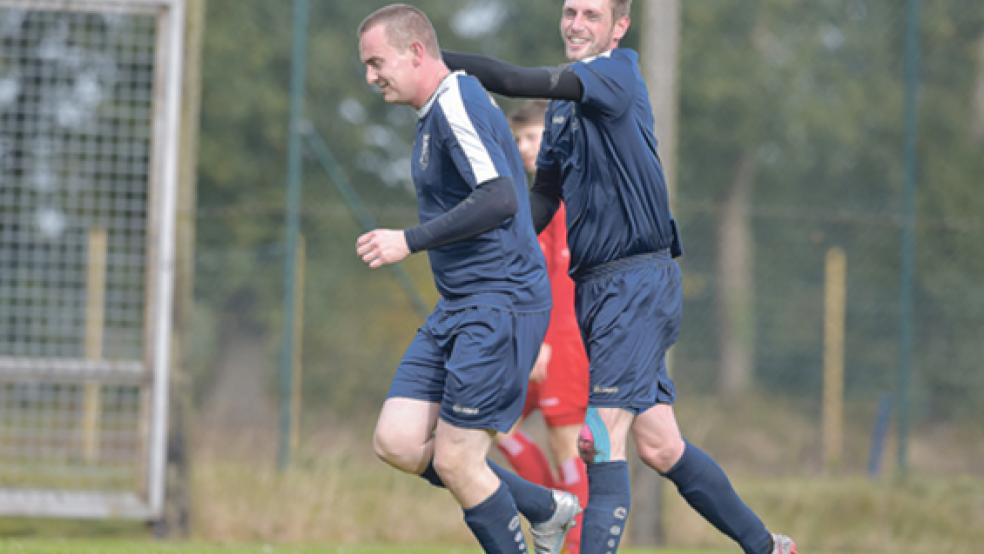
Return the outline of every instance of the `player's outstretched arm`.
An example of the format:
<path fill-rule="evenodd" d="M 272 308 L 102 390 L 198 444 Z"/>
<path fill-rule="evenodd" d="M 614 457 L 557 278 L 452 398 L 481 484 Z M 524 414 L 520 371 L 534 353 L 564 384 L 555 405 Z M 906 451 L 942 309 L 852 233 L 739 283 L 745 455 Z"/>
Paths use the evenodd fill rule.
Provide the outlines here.
<path fill-rule="evenodd" d="M 410 252 L 416 252 L 437 247 L 467 239 L 499 226 L 517 212 L 518 204 L 512 180 L 506 177 L 498 177 L 479 184 L 470 195 L 449 211 L 427 222 L 408 229 L 404 232 Z"/>
<path fill-rule="evenodd" d="M 538 98 L 579 101 L 582 97 L 583 87 L 579 77 L 566 65 L 551 67 L 538 67 L 530 68 L 517 66 L 497 59 L 477 54 L 442 51 L 442 56 L 446 65 L 453 70 L 463 70 L 479 79 L 483 86 L 489 91 L 511 97 Z"/>

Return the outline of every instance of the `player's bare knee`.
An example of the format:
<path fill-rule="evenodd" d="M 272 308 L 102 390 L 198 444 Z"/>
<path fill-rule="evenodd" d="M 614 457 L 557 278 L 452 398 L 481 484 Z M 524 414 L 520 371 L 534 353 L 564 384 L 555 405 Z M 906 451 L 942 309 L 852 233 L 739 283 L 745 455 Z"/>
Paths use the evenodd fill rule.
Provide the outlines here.
<path fill-rule="evenodd" d="M 410 449 L 406 443 L 406 439 L 399 433 L 392 431 L 382 427 L 377 427 L 373 436 L 373 447 L 376 454 L 381 460 L 397 467 L 402 467 Z"/>
<path fill-rule="evenodd" d="M 388 447 L 389 446 L 383 433 L 377 428 L 374 433 L 372 442 L 374 451 L 377 457 L 384 461 L 389 462 L 392 457 L 393 453 Z"/>
<path fill-rule="evenodd" d="M 666 473 L 673 467 L 683 454 L 684 447 L 684 443 L 681 439 L 675 438 L 670 440 L 664 441 L 658 443 L 637 441 L 637 452 L 641 460 L 649 466 L 661 473 Z"/>
<path fill-rule="evenodd" d="M 609 426 L 603 419 L 599 410 L 590 406 L 585 416 L 585 421 L 579 432 L 577 442 L 579 456 L 587 464 L 601 463 L 625 459 L 625 446 L 624 425 L 615 424 L 615 432 L 610 431 Z"/>
<path fill-rule="evenodd" d="M 451 484 L 460 483 L 467 478 L 468 469 L 467 464 L 467 460 L 457 452 L 452 449 L 445 449 L 439 448 L 435 450 L 433 463 L 435 470 L 445 483 Z"/>

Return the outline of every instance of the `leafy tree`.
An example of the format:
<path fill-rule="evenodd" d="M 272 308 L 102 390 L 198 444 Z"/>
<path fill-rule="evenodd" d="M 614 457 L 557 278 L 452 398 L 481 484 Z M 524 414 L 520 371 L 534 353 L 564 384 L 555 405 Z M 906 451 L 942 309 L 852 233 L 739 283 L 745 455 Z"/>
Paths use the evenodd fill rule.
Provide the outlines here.
<path fill-rule="evenodd" d="M 748 347 L 747 374 L 735 382 L 813 399 L 820 383 L 823 253 L 832 245 L 845 248 L 848 258 L 848 394 L 863 397 L 893 387 L 897 370 L 899 241 L 902 182 L 902 50 L 905 26 L 903 3 L 880 0 L 750 0 L 743 2 L 684 2 L 677 208 L 687 249 L 685 262 L 687 314 L 677 356 L 685 370 L 675 377 L 686 387 L 715 387 L 722 382 L 722 333 L 729 332 Z M 234 322 L 269 345 L 270 380 L 281 327 L 283 213 L 291 33 L 290 5 L 256 0 L 210 0 L 205 48 L 199 198 L 197 296 L 224 329 Z M 921 91 L 916 363 L 921 405 L 940 417 L 971 408 L 983 387 L 976 369 L 982 348 L 974 336 L 982 318 L 980 219 L 981 144 L 984 5 L 973 0 L 942 0 L 924 4 L 921 32 L 924 46 Z M 309 157 L 305 166 L 302 224 L 309 252 L 306 295 L 305 394 L 323 406 L 374 406 L 419 318 L 387 272 L 368 272 L 354 256 L 353 243 L 360 230 L 317 161 Z M 311 2 L 306 114 L 382 226 L 403 226 L 416 220 L 416 207 L 408 180 L 408 159 L 415 121 L 412 109 L 384 104 L 365 84 L 354 31 L 364 16 L 387 1 Z M 444 48 L 480 51 L 527 65 L 563 62 L 558 26 L 559 5 L 550 2 L 422 0 L 416 3 L 432 17 Z M 435 299 L 424 257 L 415 256 L 407 266 L 427 300 Z M 626 44 L 635 48 L 644 29 L 638 16 Z M 745 256 L 724 255 L 744 248 Z"/>

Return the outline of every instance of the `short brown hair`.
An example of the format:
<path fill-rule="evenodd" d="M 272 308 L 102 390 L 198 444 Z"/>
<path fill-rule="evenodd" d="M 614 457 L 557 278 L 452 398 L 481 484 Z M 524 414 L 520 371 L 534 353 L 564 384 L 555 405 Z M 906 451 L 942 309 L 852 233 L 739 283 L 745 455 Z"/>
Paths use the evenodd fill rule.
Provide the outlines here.
<path fill-rule="evenodd" d="M 511 111 L 509 115 L 509 122 L 512 127 L 521 127 L 531 125 L 544 125 L 544 119 L 548 104 L 547 100 L 537 99 L 524 101 L 519 107 Z"/>
<path fill-rule="evenodd" d="M 632 0 L 610 0 L 613 14 L 613 20 L 617 20 L 622 17 L 629 16 L 630 14 Z"/>
<path fill-rule="evenodd" d="M 373 12 L 363 20 L 358 29 L 358 36 L 365 34 L 370 28 L 381 24 L 385 25 L 385 31 L 387 39 L 390 45 L 401 50 L 408 48 L 413 41 L 420 41 L 431 56 L 437 58 L 441 56 L 436 33 L 431 22 L 423 12 L 417 8 L 406 4 L 398 3 L 385 6 Z"/>

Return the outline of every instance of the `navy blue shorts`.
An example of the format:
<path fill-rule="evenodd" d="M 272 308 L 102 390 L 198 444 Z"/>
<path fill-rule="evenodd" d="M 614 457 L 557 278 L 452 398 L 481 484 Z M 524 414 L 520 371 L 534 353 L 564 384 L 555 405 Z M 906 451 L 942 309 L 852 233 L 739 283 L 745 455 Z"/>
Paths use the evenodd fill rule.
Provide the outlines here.
<path fill-rule="evenodd" d="M 590 363 L 590 384 L 589 405 L 596 407 L 618 407 L 639 413 L 657 404 L 671 404 L 675 399 L 675 388 L 665 365 L 665 353 L 677 340 L 682 314 L 682 286 L 680 268 L 667 251 L 621 259 L 589 270 L 576 278 L 576 312 Z"/>
<path fill-rule="evenodd" d="M 550 311 L 517 312 L 502 307 L 479 305 L 452 309 L 437 308 L 427 319 L 408 348 L 395 374 L 388 397 L 402 397 L 441 403 L 440 418 L 458 427 L 472 429 L 493 429 L 506 433 L 521 416 L 526 394 L 528 378 L 548 326 Z"/>

